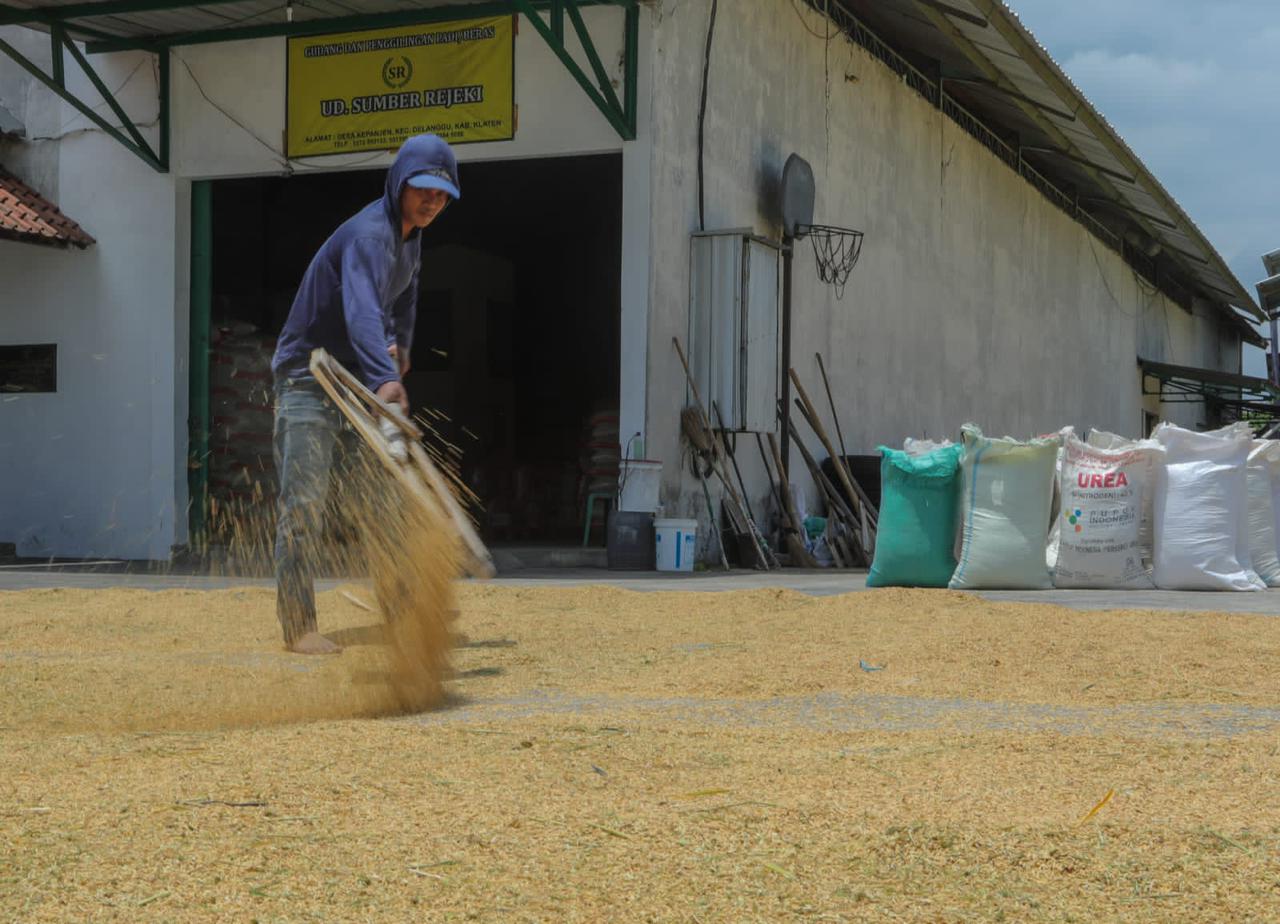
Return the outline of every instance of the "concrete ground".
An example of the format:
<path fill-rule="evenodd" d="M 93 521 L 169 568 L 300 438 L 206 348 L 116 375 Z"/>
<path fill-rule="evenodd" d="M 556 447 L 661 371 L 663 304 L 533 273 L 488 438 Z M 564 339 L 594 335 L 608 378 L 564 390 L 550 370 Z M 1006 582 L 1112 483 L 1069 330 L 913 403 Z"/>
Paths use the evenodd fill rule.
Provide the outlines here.
<path fill-rule="evenodd" d="M 767 573 L 752 571 L 709 571 L 681 575 L 653 572 L 612 572 L 592 567 L 576 569 L 521 570 L 492 579 L 497 584 L 553 587 L 604 585 L 639 591 L 668 591 L 717 592 L 780 586 L 815 596 L 823 596 L 866 591 L 866 572 L 785 570 Z M 980 597 L 997 601 L 1050 603 L 1081 610 L 1140 609 L 1280 615 L 1280 590 L 1250 593 L 1170 591 L 1097 591 L 1056 589 L 1043 591 L 982 591 Z M 0 591 L 63 587 L 74 588 L 212 589 L 233 586 L 273 586 L 271 578 L 240 578 L 189 574 L 131 573 L 115 568 L 80 564 L 45 566 L 0 566 Z M 347 581 L 323 580 L 317 585 L 323 590 Z"/>

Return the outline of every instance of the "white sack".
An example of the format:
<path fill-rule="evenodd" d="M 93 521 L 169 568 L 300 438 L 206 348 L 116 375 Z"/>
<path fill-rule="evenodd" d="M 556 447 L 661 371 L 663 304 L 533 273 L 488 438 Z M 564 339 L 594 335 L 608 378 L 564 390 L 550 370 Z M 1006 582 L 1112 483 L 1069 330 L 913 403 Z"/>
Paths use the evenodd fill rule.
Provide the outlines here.
<path fill-rule="evenodd" d="M 1055 462 L 1055 471 L 1053 485 L 1053 499 L 1051 505 L 1050 524 L 1046 552 L 1046 564 L 1051 574 L 1056 567 L 1059 553 L 1060 537 L 1060 520 L 1058 516 L 1061 506 L 1060 485 L 1064 453 L 1064 449 L 1060 445 Z M 1058 432 L 1065 446 L 1066 439 L 1075 437 L 1074 427 L 1068 426 Z"/>
<path fill-rule="evenodd" d="M 1259 583 L 1265 585 L 1253 567 L 1249 536 L 1250 532 L 1247 480 L 1247 456 L 1246 459 L 1246 473 L 1242 480 L 1243 502 L 1240 507 L 1238 525 L 1236 536 L 1236 557 L 1243 569 L 1257 577 Z M 1201 432 L 1184 430 L 1181 432 L 1195 432 L 1200 436 L 1244 440 L 1251 451 L 1254 438 L 1251 426 L 1247 422 L 1237 421 L 1220 428 Z M 1170 423 L 1161 422 L 1152 435 L 1158 440 L 1161 429 L 1172 431 L 1181 429 Z"/>
<path fill-rule="evenodd" d="M 962 531 L 959 564 L 948 586 L 953 589 L 1001 588 L 1008 589 L 1047 589 L 1053 585 L 1046 561 L 1047 536 L 1051 511 L 1055 465 L 1060 439 L 1056 436 L 1035 439 L 1027 442 L 984 437 L 976 426 L 967 423 L 962 429 L 964 448 L 962 460 Z"/>
<path fill-rule="evenodd" d="M 1272 485 L 1280 475 L 1280 442 L 1273 440 L 1254 440 L 1248 460 L 1247 477 L 1250 554 L 1253 569 L 1268 586 L 1280 587 L 1280 557 L 1277 548 L 1276 513 Z"/>
<path fill-rule="evenodd" d="M 1265 589 L 1265 585 L 1249 565 L 1246 464 L 1252 440 L 1245 432 L 1221 435 L 1197 433 L 1164 423 L 1155 432 L 1156 439 L 1166 448 L 1164 464 L 1157 467 L 1157 484 L 1154 498 L 1155 582 L 1161 589 L 1250 591 Z"/>
<path fill-rule="evenodd" d="M 1273 469 L 1271 482 L 1272 492 L 1272 503 L 1274 514 L 1278 557 L 1280 557 L 1280 470 Z"/>
<path fill-rule="evenodd" d="M 1154 497 L 1157 481 L 1157 467 L 1163 463 L 1163 457 L 1153 459 L 1150 475 L 1145 481 L 1141 505 L 1139 543 L 1145 566 L 1149 572 L 1152 568 L 1154 556 Z M 1105 431 L 1091 430 L 1087 441 L 1090 446 L 1107 451 L 1132 451 L 1144 448 L 1153 449 L 1162 452 L 1163 448 L 1156 439 L 1136 440 Z"/>
<path fill-rule="evenodd" d="M 903 449 L 908 455 L 915 456 L 925 455 L 937 449 L 954 445 L 952 441 L 945 438 L 939 441 L 908 437 L 904 440 Z"/>
<path fill-rule="evenodd" d="M 1148 589 L 1155 586 L 1143 554 L 1141 530 L 1143 499 L 1153 475 L 1153 461 L 1164 449 L 1154 441 L 1134 442 L 1130 448 L 1108 450 L 1092 446 L 1067 433 L 1064 438 L 1059 477 L 1061 508 L 1055 519 L 1055 528 L 1060 533 L 1058 554 L 1054 571 L 1054 586 L 1067 588 Z"/>

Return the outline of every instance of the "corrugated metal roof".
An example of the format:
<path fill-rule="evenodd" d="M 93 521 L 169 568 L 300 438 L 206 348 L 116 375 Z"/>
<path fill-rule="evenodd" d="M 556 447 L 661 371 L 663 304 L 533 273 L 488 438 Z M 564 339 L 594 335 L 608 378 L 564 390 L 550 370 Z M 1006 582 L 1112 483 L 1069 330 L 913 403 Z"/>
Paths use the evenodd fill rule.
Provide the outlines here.
<path fill-rule="evenodd" d="M 917 62 L 924 72 L 939 71 L 947 93 L 991 127 L 1016 135 L 1020 157 L 1034 160 L 1035 169 L 1109 225 L 1133 233 L 1147 251 L 1159 248 L 1162 265 L 1175 269 L 1214 302 L 1242 309 L 1260 320 L 1263 316 L 1251 292 L 1238 280 L 1197 225 L 1006 4 L 1000 0 L 838 0 L 910 61 L 923 50 L 932 60 Z"/>
<path fill-rule="evenodd" d="M 947 94 L 987 128 L 1000 130 L 991 143 L 1001 156 L 1030 164 L 1042 190 L 1056 200 L 1069 199 L 1089 213 L 1085 223 L 1115 228 L 1115 236 L 1131 236 L 1148 255 L 1158 247 L 1157 266 L 1174 269 L 1212 301 L 1237 307 L 1262 320 L 1252 292 L 1239 282 L 1201 230 L 1002 0 L 833 0 L 857 16 L 914 65 L 924 81 L 937 85 L 940 76 Z M 164 0 L 7 0 L 7 7 L 50 16 L 74 10 L 70 31 L 83 37 L 112 36 L 129 40 L 179 39 L 189 33 L 279 23 L 287 15 L 283 0 L 213 0 L 198 6 L 164 10 Z M 292 0 L 292 19 L 299 24 L 355 14 L 401 13 L 471 5 L 478 0 Z M 113 12 L 102 16 L 94 7 Z"/>
<path fill-rule="evenodd" d="M 166 10 L 163 4 L 144 0 L 122 5 L 133 9 L 106 14 L 95 12 L 93 7 L 120 8 L 120 0 L 5 0 L 7 9 L 60 15 L 63 10 L 73 8 L 77 15 L 69 22 L 70 31 L 79 38 L 100 39 L 102 33 L 113 37 L 145 40 L 270 21 L 285 22 L 287 14 L 286 7 L 291 7 L 292 21 L 299 23 L 350 15 L 406 12 L 446 6 L 462 7 L 487 0 L 291 0 L 214 0 L 208 3 Z M 31 22 L 33 28 L 46 28 L 41 22 Z"/>

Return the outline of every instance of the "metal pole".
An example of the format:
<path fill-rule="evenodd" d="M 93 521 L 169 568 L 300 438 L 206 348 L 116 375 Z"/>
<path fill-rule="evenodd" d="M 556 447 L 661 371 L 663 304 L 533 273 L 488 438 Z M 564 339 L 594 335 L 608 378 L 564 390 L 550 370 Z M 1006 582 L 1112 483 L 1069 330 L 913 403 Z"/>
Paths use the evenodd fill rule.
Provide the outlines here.
<path fill-rule="evenodd" d="M 203 542 L 207 522 L 210 424 L 210 374 L 209 351 L 212 293 L 212 202 L 210 181 L 193 181 L 191 191 L 191 218 L 189 404 L 189 530 L 193 545 Z"/>
<path fill-rule="evenodd" d="M 167 172 L 169 168 L 170 146 L 170 98 L 171 94 L 170 69 L 170 49 L 165 47 L 156 51 L 158 68 L 159 122 L 158 129 L 159 135 L 157 149 L 158 159 L 163 170 Z"/>
<path fill-rule="evenodd" d="M 780 438 L 781 442 L 780 455 L 783 467 L 780 478 L 784 491 L 789 491 L 789 463 L 790 429 L 787 424 L 791 402 L 791 393 L 789 372 L 791 365 L 792 272 L 793 244 L 795 239 L 784 233 L 782 250 L 783 268 L 783 292 L 781 329 L 781 402 L 779 416 Z"/>
<path fill-rule="evenodd" d="M 639 37 L 640 13 L 638 5 L 633 4 L 627 7 L 625 15 L 625 67 L 624 112 L 626 125 L 634 139 L 637 131 L 637 114 L 639 46 Z"/>
<path fill-rule="evenodd" d="M 1273 385 L 1280 387 L 1280 347 L 1277 342 L 1278 326 L 1277 314 L 1273 311 L 1270 322 L 1270 348 L 1271 362 L 1270 377 Z"/>

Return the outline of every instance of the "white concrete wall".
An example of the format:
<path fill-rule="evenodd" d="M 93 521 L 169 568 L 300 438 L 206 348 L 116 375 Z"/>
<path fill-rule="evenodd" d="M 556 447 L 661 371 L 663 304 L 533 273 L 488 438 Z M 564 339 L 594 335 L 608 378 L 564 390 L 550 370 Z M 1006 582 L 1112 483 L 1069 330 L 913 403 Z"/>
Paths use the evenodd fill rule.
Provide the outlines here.
<path fill-rule="evenodd" d="M 1024 436 L 1070 423 L 1136 433 L 1142 405 L 1134 356 L 1197 364 L 1227 360 L 1210 313 L 1190 315 L 1149 291 L 1120 260 L 872 58 L 837 37 L 829 46 L 830 104 L 825 105 L 824 46 L 799 19 L 821 32 L 821 21 L 784 0 L 737 0 L 719 16 L 707 120 L 707 228 L 747 227 L 776 238 L 772 201 L 786 154 L 797 150 L 814 164 L 819 188 L 817 220 L 861 228 L 868 233 L 864 253 L 842 302 L 815 280 L 811 253 L 802 244 L 796 260 L 794 365 L 818 397 L 814 350 L 827 358 L 850 452 L 868 452 L 910 434 L 944 435 L 971 418 L 990 431 Z M 0 402 L 0 541 L 16 541 L 24 554 L 166 558 L 171 544 L 185 542 L 189 180 L 383 166 L 390 156 L 361 154 L 288 163 L 283 157 L 285 42 L 281 39 L 180 49 L 173 65 L 173 175 L 158 175 L 64 107 L 57 117 L 56 197 L 100 242 L 84 254 L 0 243 L 0 271 L 8 287 L 0 312 L 0 342 L 59 342 L 60 393 Z M 687 333 L 689 233 L 697 227 L 696 114 L 709 0 L 662 0 L 642 9 L 640 139 L 624 145 L 526 22 L 516 40 L 519 130 L 515 141 L 459 147 L 462 161 L 623 150 L 624 194 L 622 433 L 645 432 L 648 456 L 668 461 L 663 492 L 669 513 L 704 515 L 700 492 L 679 461 L 678 411 L 684 400 L 683 377 L 669 340 Z M 124 53 L 93 60 L 139 122 L 155 121 L 155 75 L 148 58 Z M 616 74 L 621 40 L 620 11 L 594 8 L 586 14 L 605 41 L 601 56 Z M 753 440 L 739 441 L 740 460 L 760 511 L 767 492 Z M 0 60 L 0 91 L 14 73 Z M 1169 415 L 1193 424 L 1194 408 Z"/>
<path fill-rule="evenodd" d="M 286 38 L 199 45 L 176 49 L 172 71 L 175 112 L 175 171 L 192 179 L 324 170 L 385 167 L 391 163 L 392 155 L 368 152 L 289 161 L 282 152 L 285 124 Z M 621 151 L 623 142 L 535 30 L 523 17 L 516 38 L 516 103 L 519 109 L 518 130 L 513 141 L 461 145 L 456 148 L 460 162 Z M 600 7 L 583 11 L 603 63 L 617 76 L 623 38 L 622 11 Z"/>
<path fill-rule="evenodd" d="M 0 54 L 0 104 L 24 124 L 25 138 L 19 142 L 0 138 L 0 163 L 52 200 L 57 198 L 57 172 L 56 141 L 61 129 L 61 110 L 55 95 L 5 56 Z M 49 69 L 51 60 L 51 49 L 48 35 L 16 26 L 0 27 L 0 37 L 37 66 Z"/>
<path fill-rule="evenodd" d="M 8 241 L 0 242 L 0 274 L 6 291 L 0 305 L 0 343 L 55 342 L 58 346 L 58 385 L 56 394 L 11 395 L 0 403 L 0 541 L 16 543 L 19 555 L 168 559 L 183 501 L 175 495 L 177 427 L 185 428 L 185 408 L 175 405 L 175 367 L 185 352 L 185 329 L 179 332 L 176 292 L 175 179 L 157 173 L 45 91 L 29 89 L 47 131 L 61 136 L 55 147 L 45 150 L 32 172 L 51 181 L 59 207 L 99 241 L 86 250 L 62 250 Z M 157 103 L 151 62 L 135 54 L 96 61 L 106 85 L 121 88 L 121 103 L 141 124 L 154 121 Z M 79 92 L 93 94 L 73 64 L 68 63 L 68 80 Z"/>
<path fill-rule="evenodd" d="M 389 165 L 391 155 L 367 153 L 290 162 L 282 154 L 285 107 L 285 39 L 178 48 L 172 53 L 172 174 L 159 175 L 0 56 L 0 99 L 42 137 L 56 138 L 41 149 L 27 144 L 0 147 L 0 159 L 49 194 L 99 242 L 86 251 L 60 252 L 0 240 L 0 274 L 6 290 L 0 305 L 0 343 L 58 342 L 58 394 L 13 396 L 0 403 L 0 542 L 15 542 L 21 555 L 168 559 L 172 545 L 186 543 L 190 180 L 314 170 L 367 169 Z M 623 428 L 643 429 L 649 226 L 649 155 L 643 138 L 626 146 L 531 26 L 523 20 L 516 41 L 517 136 L 511 141 L 458 146 L 460 161 L 623 151 L 624 213 L 623 328 L 641 350 L 623 351 Z M 96 56 L 90 60 L 146 134 L 154 138 L 157 108 L 155 59 L 133 53 Z M 603 60 L 621 86 L 622 12 L 598 7 L 584 12 Z M 11 28 L 3 34 L 47 67 L 48 37 Z M 97 100 L 70 58 L 67 75 L 78 92 Z M 590 190 L 566 190 L 566 208 Z"/>
<path fill-rule="evenodd" d="M 23 556 L 108 557 L 167 560 L 175 533 L 175 410 L 173 389 L 175 324 L 173 315 L 152 315 L 150 305 L 173 305 L 174 272 L 171 258 L 123 215 L 117 223 L 99 219 L 93 230 L 108 243 L 100 250 L 64 251 L 0 241 L 0 278 L 6 279 L 6 296 L 0 314 L 0 339 L 7 343 L 55 342 L 58 346 L 58 393 L 7 396 L 0 406 L 0 539 L 15 543 Z M 133 214 L 172 215 L 172 189 L 158 188 L 136 198 Z M 95 192 L 63 175 L 63 205 L 70 213 Z M 105 168 L 97 176 L 118 182 L 136 182 L 145 166 L 140 161 L 134 171 Z M 124 258 L 150 268 L 140 274 L 119 271 Z"/>
<path fill-rule="evenodd" d="M 1215 321 L 1202 310 L 1195 319 L 1144 284 L 1122 260 L 874 58 L 838 35 L 824 54 L 822 17 L 783 0 L 738 0 L 718 17 L 710 76 L 706 126 L 706 220 L 708 229 L 745 227 L 778 238 L 774 194 L 784 160 L 793 150 L 811 162 L 817 182 L 816 222 L 856 227 L 866 233 L 862 255 L 841 301 L 817 279 L 809 243 L 799 242 L 795 263 L 792 363 L 816 401 L 826 408 L 814 353 L 821 350 L 829 370 L 849 453 L 872 453 L 879 444 L 899 445 L 905 436 L 955 436 L 967 420 L 990 433 L 1026 437 L 1071 424 L 1137 434 L 1143 405 L 1135 356 L 1192 364 L 1221 365 Z M 683 377 L 669 340 L 687 335 L 689 233 L 697 228 L 696 123 L 709 0 L 662 4 L 654 44 L 654 127 L 653 233 L 648 418 L 651 456 L 670 461 L 680 457 L 679 410 L 685 400 Z M 668 513 L 706 518 L 705 503 L 686 466 L 667 465 L 662 496 Z M 762 507 L 767 493 L 752 440 L 742 457 L 752 462 L 750 495 Z M 1170 407 L 1166 416 L 1193 423 L 1194 408 Z M 808 484 L 799 455 L 792 453 L 793 480 Z M 820 459 L 826 455 L 802 425 L 807 444 Z"/>

